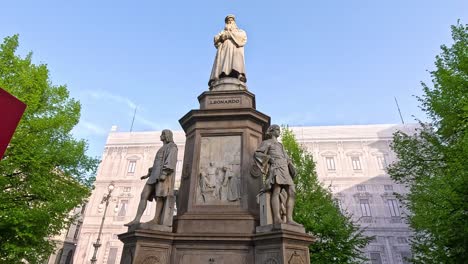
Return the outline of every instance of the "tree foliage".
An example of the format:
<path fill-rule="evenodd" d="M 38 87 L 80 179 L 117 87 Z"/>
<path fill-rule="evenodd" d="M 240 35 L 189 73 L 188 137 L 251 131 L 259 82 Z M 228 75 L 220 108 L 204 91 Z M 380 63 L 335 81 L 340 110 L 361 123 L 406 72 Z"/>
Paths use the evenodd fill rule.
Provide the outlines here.
<path fill-rule="evenodd" d="M 311 155 L 299 145 L 294 135 L 290 129 L 283 129 L 282 142 L 297 170 L 297 175 L 295 179 L 296 189 L 296 201 L 294 213 L 294 219 L 304 225 L 306 231 L 316 237 L 317 241 L 312 244 L 309 248 L 312 263 L 362 263 L 365 258 L 362 250 L 370 241 L 369 237 L 364 236 L 363 231 L 352 221 L 350 216 L 341 213 L 339 207 L 335 202 L 329 189 L 323 187 L 318 180 L 315 170 L 315 164 Z"/>
<path fill-rule="evenodd" d="M 62 229 L 66 228 L 72 219 L 69 213 L 73 208 L 83 203 L 85 198 L 89 196 L 92 177 L 96 169 L 98 161 L 85 155 L 87 145 L 86 141 L 73 139 L 71 129 L 78 123 L 80 115 L 80 103 L 70 97 L 66 86 L 56 86 L 51 83 L 48 70 L 45 64 L 36 65 L 31 62 L 32 52 L 23 58 L 15 54 L 19 44 L 17 35 L 6 37 L 0 47 L 0 86 L 28 105 L 26 110 L 0 164 L 0 263 L 18 263 L 26 261 L 30 263 L 43 263 L 53 249 L 53 243 L 46 238 L 59 234 Z"/>
<path fill-rule="evenodd" d="M 420 122 L 421 128 L 411 135 L 400 132 L 395 134 L 392 147 L 400 160 L 389 166 L 389 173 L 393 179 L 406 185 L 409 189 L 409 194 L 401 197 L 412 213 L 409 217 L 409 222 L 415 233 L 412 239 L 413 263 L 465 263 L 468 258 L 467 250 L 468 232 L 467 206 L 468 202 L 468 135 L 467 131 L 468 123 L 468 26 L 459 23 L 452 27 L 452 35 L 454 43 L 451 47 L 441 45 L 442 53 L 436 57 L 435 63 L 436 69 L 430 72 L 432 79 L 433 87 L 422 83 L 423 91 L 423 96 L 419 98 L 421 109 L 430 117 L 430 122 L 424 123 Z"/>

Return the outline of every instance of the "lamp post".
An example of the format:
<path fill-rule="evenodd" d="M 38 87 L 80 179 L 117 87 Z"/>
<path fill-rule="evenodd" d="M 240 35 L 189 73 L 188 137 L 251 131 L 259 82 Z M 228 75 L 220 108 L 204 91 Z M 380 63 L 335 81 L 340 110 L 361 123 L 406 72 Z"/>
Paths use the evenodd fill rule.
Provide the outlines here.
<path fill-rule="evenodd" d="M 97 257 L 96 259 L 98 249 L 101 245 L 100 240 L 103 226 L 106 215 L 107 210 L 110 200 L 112 192 L 113 191 L 115 187 L 113 182 L 111 182 L 108 186 L 108 192 L 107 194 L 103 196 L 100 206 L 105 202 L 104 212 L 102 218 L 98 235 L 97 239 L 95 243 L 93 243 L 94 249 L 94 253 L 92 258 L 91 259 L 91 264 L 95 264 L 97 260 Z"/>

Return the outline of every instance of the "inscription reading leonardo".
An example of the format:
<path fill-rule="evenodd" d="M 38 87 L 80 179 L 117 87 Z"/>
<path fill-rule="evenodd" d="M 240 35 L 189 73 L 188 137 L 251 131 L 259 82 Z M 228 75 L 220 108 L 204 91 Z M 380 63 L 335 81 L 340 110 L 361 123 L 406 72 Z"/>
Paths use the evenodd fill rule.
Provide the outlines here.
<path fill-rule="evenodd" d="M 209 101 L 209 104 L 239 104 L 241 103 L 241 99 L 236 97 L 234 98 L 214 98 Z"/>

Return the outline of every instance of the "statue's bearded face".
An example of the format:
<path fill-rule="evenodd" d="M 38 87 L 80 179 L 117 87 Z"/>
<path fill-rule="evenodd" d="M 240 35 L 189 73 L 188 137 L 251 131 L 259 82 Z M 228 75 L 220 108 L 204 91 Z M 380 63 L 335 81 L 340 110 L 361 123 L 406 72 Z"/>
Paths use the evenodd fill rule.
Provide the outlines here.
<path fill-rule="evenodd" d="M 164 142 L 166 141 L 166 135 L 165 131 L 163 131 L 160 136 L 160 140 Z"/>
<path fill-rule="evenodd" d="M 225 29 L 227 30 L 232 29 L 236 29 L 237 27 L 236 23 L 234 19 L 235 18 L 228 18 L 227 22 L 226 23 Z"/>

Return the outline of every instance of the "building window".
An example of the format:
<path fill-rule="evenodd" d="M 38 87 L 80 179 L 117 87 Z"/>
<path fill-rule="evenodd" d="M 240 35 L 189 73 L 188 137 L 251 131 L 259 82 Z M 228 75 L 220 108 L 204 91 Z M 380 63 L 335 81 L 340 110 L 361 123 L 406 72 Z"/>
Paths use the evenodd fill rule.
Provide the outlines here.
<path fill-rule="evenodd" d="M 397 242 L 400 244 L 406 244 L 407 242 L 407 238 L 405 237 L 397 237 Z"/>
<path fill-rule="evenodd" d="M 382 170 L 386 169 L 387 165 L 387 164 L 385 156 L 377 156 L 377 160 L 379 168 L 380 169 Z"/>
<path fill-rule="evenodd" d="M 351 157 L 352 164 L 353 170 L 362 170 L 359 156 L 355 156 Z"/>
<path fill-rule="evenodd" d="M 409 252 L 401 252 L 400 254 L 402 259 L 402 263 L 405 264 L 409 264 L 411 263 L 410 258 L 411 260 L 411 253 Z"/>
<path fill-rule="evenodd" d="M 326 162 L 327 169 L 331 171 L 335 171 L 336 169 L 335 162 L 333 157 L 327 157 L 325 158 Z"/>
<path fill-rule="evenodd" d="M 120 207 L 118 211 L 118 216 L 126 216 L 127 211 L 128 207 L 128 200 L 121 200 L 120 203 Z"/>
<path fill-rule="evenodd" d="M 396 217 L 400 216 L 399 206 L 397 200 L 395 199 L 388 199 L 387 202 L 390 212 L 390 213 L 392 217 Z"/>
<path fill-rule="evenodd" d="M 372 264 L 382 264 L 382 261 L 380 253 L 376 252 L 371 252 L 370 255 L 370 260 Z"/>
<path fill-rule="evenodd" d="M 73 239 L 76 240 L 78 239 L 81 227 L 81 223 L 78 223 L 76 226 L 76 227 Z"/>
<path fill-rule="evenodd" d="M 393 191 L 393 185 L 384 185 L 384 190 L 387 191 Z"/>
<path fill-rule="evenodd" d="M 57 254 L 56 261 L 55 259 L 55 264 L 59 264 L 61 260 L 63 253 L 63 248 L 59 250 Z"/>
<path fill-rule="evenodd" d="M 118 248 L 116 247 L 111 247 L 109 251 L 108 260 L 107 259 L 107 264 L 115 264 L 117 255 Z"/>
<path fill-rule="evenodd" d="M 343 203 L 340 199 L 335 199 L 336 204 L 338 207 L 341 213 L 342 213 L 344 212 Z"/>
<path fill-rule="evenodd" d="M 128 173 L 134 173 L 135 171 L 136 165 L 136 161 L 134 160 L 130 160 L 132 161 L 129 161 L 127 172 Z"/>
<path fill-rule="evenodd" d="M 123 190 L 123 192 L 127 192 L 125 193 L 131 192 L 131 187 L 124 187 Z"/>
<path fill-rule="evenodd" d="M 357 186 L 357 191 L 366 191 L 366 186 L 364 185 L 357 185 L 356 188 Z"/>
<path fill-rule="evenodd" d="M 80 214 L 83 215 L 85 211 L 86 207 L 86 204 L 83 204 L 81 208 Z"/>
<path fill-rule="evenodd" d="M 370 206 L 369 201 L 368 199 L 360 199 L 360 204 L 361 212 L 363 217 L 367 217 L 371 216 Z"/>
<path fill-rule="evenodd" d="M 67 255 L 65 262 L 65 264 L 71 264 L 72 262 L 74 251 L 75 250 L 70 250 Z"/>

